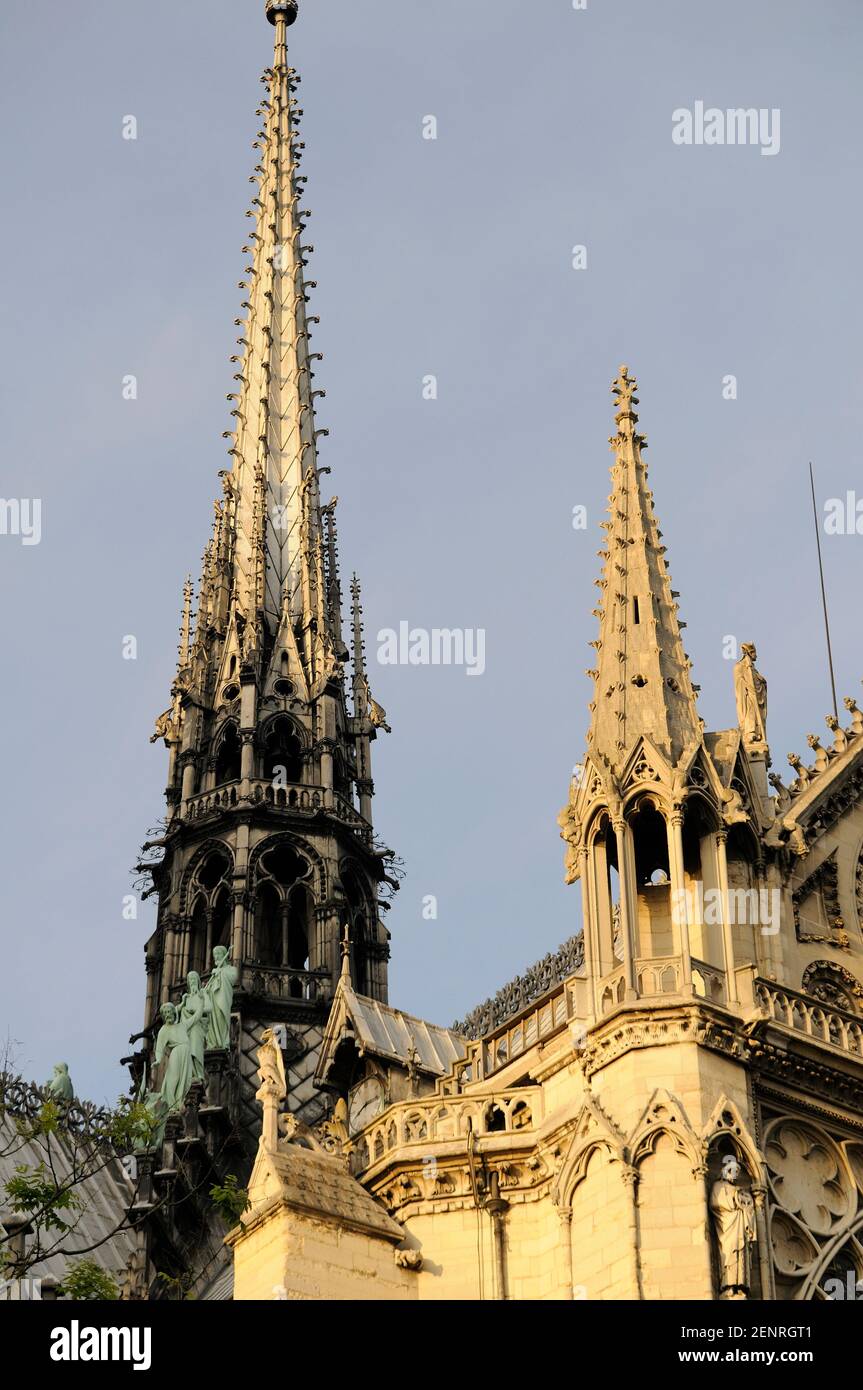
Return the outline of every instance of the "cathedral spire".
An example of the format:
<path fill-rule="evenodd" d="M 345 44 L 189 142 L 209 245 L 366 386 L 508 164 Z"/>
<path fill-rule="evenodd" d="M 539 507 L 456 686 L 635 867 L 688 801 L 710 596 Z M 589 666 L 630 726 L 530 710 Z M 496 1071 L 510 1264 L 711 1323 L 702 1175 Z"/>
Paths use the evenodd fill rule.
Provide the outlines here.
<path fill-rule="evenodd" d="M 616 402 L 616 432 L 609 441 L 615 456 L 611 469 L 612 487 L 604 548 L 597 553 L 604 562 L 601 580 L 600 627 L 594 670 L 595 690 L 588 748 L 615 768 L 622 766 L 640 734 L 647 734 L 673 766 L 701 734 L 689 661 L 682 644 L 676 592 L 672 589 L 644 462 L 645 437 L 637 432 L 637 383 L 623 365 L 612 387 Z"/>
<path fill-rule="evenodd" d="M 226 435 L 232 465 L 223 470 L 193 618 L 192 585 L 185 586 L 178 667 L 168 710 L 158 719 L 155 737 L 164 739 L 170 751 L 167 797 L 171 814 L 165 859 L 176 863 L 179 898 L 166 889 L 156 942 L 163 997 L 190 967 L 207 966 L 215 943 L 227 945 L 241 974 L 257 960 L 276 969 L 268 984 L 308 1003 L 324 1000 L 322 978 L 338 979 L 338 939 L 344 917 L 351 923 L 356 979 L 368 993 L 386 994 L 386 933 L 378 918 L 377 889 L 384 877 L 383 847 L 373 838 L 371 744 L 386 717 L 369 693 L 360 648 L 360 676 L 353 675 L 354 710 L 349 714 L 335 510 L 337 498 L 322 504 L 318 441 L 327 431 L 316 427 L 313 366 L 307 298 L 305 224 L 309 214 L 301 209 L 298 74 L 288 65 L 286 35 L 297 14 L 297 4 L 270 0 L 265 11 L 274 28 L 274 64 L 264 72 L 249 232 L 241 290 L 245 293 L 230 401 L 235 428 Z M 216 852 L 212 873 L 234 870 L 218 902 L 194 876 L 192 859 Z M 200 920 L 193 930 L 187 915 L 200 887 Z M 303 975 L 287 983 L 279 971 Z"/>
<path fill-rule="evenodd" d="M 267 90 L 257 111 L 263 122 L 253 145 L 259 156 L 252 179 L 255 191 L 247 216 L 254 224 L 244 250 L 251 258 L 240 286 L 245 292 L 235 379 L 238 388 L 230 395 L 235 426 L 229 437 L 232 466 L 224 481 L 226 495 L 221 519 L 228 533 L 220 565 L 227 584 L 225 621 L 235 623 L 244 659 L 271 646 L 285 614 L 295 629 L 307 687 L 314 687 L 323 670 L 327 640 L 335 638 L 333 618 L 319 592 L 323 532 L 319 486 L 318 439 L 327 432 L 316 429 L 314 377 L 313 362 L 321 356 L 310 349 L 310 325 L 318 321 L 307 314 L 308 283 L 304 274 L 310 247 L 302 241 L 309 212 L 299 207 L 304 179 L 298 174 L 304 146 L 299 136 L 298 74 L 287 64 L 286 29 L 296 19 L 297 5 L 274 2 L 265 7 L 275 30 L 274 60 L 262 78 Z"/>

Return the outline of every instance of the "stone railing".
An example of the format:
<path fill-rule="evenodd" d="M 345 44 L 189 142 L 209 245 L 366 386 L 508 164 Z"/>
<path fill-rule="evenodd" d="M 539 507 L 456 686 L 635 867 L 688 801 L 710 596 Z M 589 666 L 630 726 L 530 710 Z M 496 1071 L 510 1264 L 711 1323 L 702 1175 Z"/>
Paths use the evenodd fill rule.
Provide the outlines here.
<path fill-rule="evenodd" d="M 264 965 L 247 961 L 242 964 L 239 988 L 252 995 L 289 1001 L 293 1000 L 314 1003 L 326 997 L 329 993 L 330 975 L 326 969 L 312 971 Z"/>
<path fill-rule="evenodd" d="M 452 1024 L 452 1030 L 469 1039 L 477 1040 L 500 1026 L 509 1019 L 519 1014 L 533 1002 L 582 969 L 584 965 L 583 935 L 570 938 L 556 953 L 547 955 L 501 989 L 497 994 L 474 1009 L 464 1019 Z"/>
<path fill-rule="evenodd" d="M 543 997 L 517 1017 L 482 1040 L 481 1051 L 482 1076 L 489 1077 L 539 1042 L 549 1038 L 565 1026 L 574 1017 L 574 997 L 565 983 Z"/>
<path fill-rule="evenodd" d="M 251 779 L 248 797 L 241 796 L 242 782 L 236 780 L 197 794 L 189 798 L 184 807 L 185 819 L 196 819 L 211 813 L 249 803 L 253 805 L 267 804 L 279 808 L 315 812 L 323 807 L 325 796 L 323 787 L 294 784 L 286 786 L 274 786 L 271 780 Z"/>
<path fill-rule="evenodd" d="M 46 1087 L 38 1085 L 12 1073 L 0 1072 L 0 1117 L 7 1114 L 12 1120 L 31 1124 L 38 1123 L 43 1117 L 44 1107 L 50 1102 L 57 1106 L 59 1128 L 80 1137 L 94 1139 L 104 1138 L 110 1132 L 114 1116 L 112 1110 L 75 1097 L 72 1101 L 55 1100 Z"/>
<path fill-rule="evenodd" d="M 693 957 L 691 961 L 692 976 L 694 993 L 710 1002 L 724 1005 L 727 999 L 726 976 L 722 969 L 708 964 Z"/>
<path fill-rule="evenodd" d="M 810 997 L 757 977 L 754 983 L 755 1001 L 763 1016 L 799 1033 L 838 1048 L 851 1055 L 863 1058 L 863 1022 L 846 1013 L 814 1000 Z"/>
<path fill-rule="evenodd" d="M 639 999 L 650 1000 L 683 993 L 683 961 L 678 955 L 652 958 L 636 958 L 635 963 L 635 977 Z M 691 969 L 694 995 L 710 1002 L 724 1005 L 727 997 L 725 974 L 720 968 L 692 958 Z M 601 981 L 600 998 L 601 1014 L 607 1014 L 625 1001 L 626 982 L 624 967 L 620 965 Z"/>
<path fill-rule="evenodd" d="M 364 839 L 370 842 L 372 837 L 372 826 L 366 821 L 355 807 L 341 794 L 333 792 L 332 808 L 333 814 L 338 818 L 344 821 L 358 834 Z"/>
<path fill-rule="evenodd" d="M 265 806 L 313 815 L 327 807 L 335 817 L 345 822 L 365 839 L 371 839 L 373 830 L 347 798 L 336 792 L 329 793 L 321 786 L 296 783 L 278 787 L 269 779 L 250 779 L 248 796 L 242 796 L 242 781 L 236 780 L 191 796 L 183 807 L 183 819 L 194 820 L 223 810 L 241 806 Z"/>
<path fill-rule="evenodd" d="M 311 971 L 287 967 L 266 965 L 253 961 L 244 961 L 240 970 L 240 975 L 236 988 L 249 994 L 273 999 L 315 1002 L 329 996 L 330 974 L 326 969 Z M 176 981 L 169 988 L 169 1000 L 178 1004 L 187 988 L 185 981 Z M 210 972 L 200 973 L 201 985 L 205 987 L 210 977 Z"/>
<path fill-rule="evenodd" d="M 394 1151 L 415 1146 L 427 1154 L 430 1145 L 465 1139 L 471 1130 L 476 1136 L 512 1134 L 536 1128 L 542 1118 L 543 1097 L 541 1087 L 531 1086 L 502 1090 L 491 1095 L 478 1095 L 473 1097 L 436 1094 L 391 1105 L 381 1118 L 371 1121 L 356 1138 L 351 1163 L 354 1172 L 363 1172 Z"/>

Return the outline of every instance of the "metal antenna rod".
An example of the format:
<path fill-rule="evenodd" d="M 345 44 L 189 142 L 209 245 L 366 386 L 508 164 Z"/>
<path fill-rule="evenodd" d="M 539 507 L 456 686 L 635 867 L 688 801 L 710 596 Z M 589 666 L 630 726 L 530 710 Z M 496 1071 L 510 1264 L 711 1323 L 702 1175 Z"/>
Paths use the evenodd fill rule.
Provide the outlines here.
<path fill-rule="evenodd" d="M 838 709 L 829 622 L 819 525 L 815 492 L 813 467 L 811 461 L 809 463 L 810 481 L 818 558 L 823 610 L 829 667 L 834 710 L 834 715 L 838 721 Z"/>

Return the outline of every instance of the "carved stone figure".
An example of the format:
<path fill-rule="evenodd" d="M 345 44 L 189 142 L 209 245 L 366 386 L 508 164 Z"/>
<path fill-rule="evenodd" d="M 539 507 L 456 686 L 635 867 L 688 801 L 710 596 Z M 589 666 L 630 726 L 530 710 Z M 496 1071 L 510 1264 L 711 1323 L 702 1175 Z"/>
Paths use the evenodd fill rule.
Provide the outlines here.
<path fill-rule="evenodd" d="M 179 1010 L 180 1021 L 185 1025 L 190 1039 L 192 1057 L 193 1079 L 204 1080 L 204 1053 L 211 1006 L 210 996 L 201 988 L 200 977 L 197 972 L 193 971 L 187 975 L 187 991 L 182 998 Z"/>
<path fill-rule="evenodd" d="M 58 1101 L 71 1102 L 74 1098 L 74 1091 L 67 1063 L 63 1062 L 54 1065 L 53 1076 L 47 1083 L 45 1089 L 53 1100 Z"/>
<path fill-rule="evenodd" d="M 215 946 L 213 953 L 213 968 L 206 987 L 210 1007 L 206 1038 L 206 1046 L 210 1049 L 228 1049 L 230 1041 L 230 1022 L 234 991 L 238 978 L 238 970 L 229 962 L 229 953 L 226 946 Z"/>
<path fill-rule="evenodd" d="M 751 1280 L 751 1246 L 756 1237 L 756 1227 L 754 1205 L 751 1195 L 738 1185 L 741 1171 L 739 1162 L 731 1154 L 723 1158 L 722 1175 L 712 1186 L 709 1205 L 713 1217 L 718 1249 L 720 1272 L 720 1298 L 738 1299 L 748 1297 Z"/>
<path fill-rule="evenodd" d="M 757 653 L 754 644 L 744 642 L 741 646 L 741 657 L 734 667 L 734 682 L 739 726 L 747 744 L 766 744 L 767 697 L 767 682 L 755 667 Z"/>
<path fill-rule="evenodd" d="M 161 1012 L 164 1022 L 157 1036 L 154 1059 L 157 1066 L 167 1055 L 167 1063 L 159 1094 L 170 1114 L 182 1108 L 193 1079 L 192 1048 L 186 1025 L 180 1020 L 177 1008 L 173 1003 L 164 1003 Z"/>
<path fill-rule="evenodd" d="M 369 718 L 373 727 L 382 729 L 384 732 L 391 733 L 391 728 L 387 721 L 386 710 L 369 695 Z"/>
<path fill-rule="evenodd" d="M 282 1052 L 273 1029 L 266 1028 L 257 1051 L 258 1072 L 262 1083 L 255 1095 L 263 1110 L 260 1146 L 274 1153 L 278 1145 L 280 1105 L 288 1092 Z"/>

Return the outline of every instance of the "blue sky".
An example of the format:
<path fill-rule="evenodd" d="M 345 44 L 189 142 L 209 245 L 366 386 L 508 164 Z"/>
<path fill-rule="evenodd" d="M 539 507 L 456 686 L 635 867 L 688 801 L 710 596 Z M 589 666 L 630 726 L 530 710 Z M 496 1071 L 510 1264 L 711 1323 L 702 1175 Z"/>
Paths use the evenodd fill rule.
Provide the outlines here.
<path fill-rule="evenodd" d="M 708 729 L 735 721 L 727 635 L 756 642 L 769 687 L 771 743 L 779 772 L 830 710 L 807 470 L 813 457 L 820 501 L 863 488 L 858 427 L 861 399 L 858 119 L 863 20 L 855 3 L 593 0 L 580 12 L 567 0 L 374 1 L 305 0 L 289 51 L 301 73 L 314 277 L 326 465 L 339 498 L 342 565 L 363 577 L 372 683 L 395 731 L 375 744 L 376 827 L 405 860 L 407 876 L 392 913 L 391 1000 L 441 1023 L 459 1016 L 578 928 L 579 890 L 565 888 L 556 819 L 586 730 L 600 531 L 608 488 L 611 381 L 622 361 L 638 376 L 651 477 Z M 260 72 L 271 60 L 272 31 L 257 0 L 209 0 L 208 5 L 17 2 L 0 14 L 4 292 L 2 497 L 42 499 L 41 544 L 0 535 L 5 714 L 1 1032 L 18 1042 L 21 1069 L 41 1079 L 66 1058 L 80 1093 L 111 1098 L 127 1084 L 117 1062 L 141 1022 L 149 906 L 131 923 L 121 913 L 138 847 L 161 813 L 166 751 L 147 740 L 169 697 L 184 574 L 198 571 L 222 468 L 249 186 Z M 486 629 L 486 672 L 373 664 L 378 629 L 410 625 Z M 860 536 L 824 537 L 839 694 L 860 694 Z M 751 146 L 676 146 L 671 113 L 695 104 L 781 110 L 781 149 L 770 158 Z M 138 376 L 138 400 L 122 399 L 124 374 Z M 588 507 L 588 531 L 572 529 L 575 505 Z M 438 400 L 422 399 L 425 375 L 438 376 Z M 138 661 L 121 658 L 126 634 L 138 638 Z M 422 140 L 424 116 L 437 116 L 438 139 Z M 121 139 L 127 114 L 138 118 L 139 139 Z M 427 894 L 438 897 L 437 921 L 421 916 Z M 573 246 L 587 247 L 587 268 L 572 269 Z M 722 398 L 726 375 L 737 376 L 737 400 Z"/>

